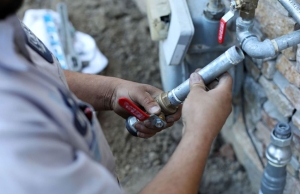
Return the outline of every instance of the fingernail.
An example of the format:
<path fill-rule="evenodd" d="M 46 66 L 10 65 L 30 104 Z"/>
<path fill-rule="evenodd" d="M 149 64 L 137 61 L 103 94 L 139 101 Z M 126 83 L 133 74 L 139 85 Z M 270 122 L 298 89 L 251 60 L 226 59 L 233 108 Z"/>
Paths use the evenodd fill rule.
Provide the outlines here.
<path fill-rule="evenodd" d="M 150 108 L 149 111 L 151 114 L 154 114 L 159 112 L 160 111 L 160 107 L 158 106 L 154 106 Z"/>
<path fill-rule="evenodd" d="M 201 82 L 201 80 L 200 76 L 196 73 L 192 73 L 190 77 L 190 83 L 192 84 Z"/>

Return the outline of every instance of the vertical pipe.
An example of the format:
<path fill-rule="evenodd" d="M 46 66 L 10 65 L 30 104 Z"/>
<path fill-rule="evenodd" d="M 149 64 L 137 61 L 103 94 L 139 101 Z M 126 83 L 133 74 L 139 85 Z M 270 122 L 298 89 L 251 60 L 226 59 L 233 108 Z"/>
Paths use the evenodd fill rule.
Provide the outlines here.
<path fill-rule="evenodd" d="M 263 176 L 261 182 L 261 186 L 259 194 L 282 194 L 286 183 L 286 175 L 287 173 L 286 166 L 291 159 L 292 155 L 291 145 L 292 137 L 291 129 L 289 125 L 285 123 L 278 123 L 275 127 L 271 134 L 271 142 L 266 151 L 266 156 L 268 160 L 268 164 L 264 170 Z"/>
<path fill-rule="evenodd" d="M 218 10 L 219 6 L 220 8 L 221 0 L 210 0 L 208 4 L 208 7 L 212 9 L 213 10 Z"/>

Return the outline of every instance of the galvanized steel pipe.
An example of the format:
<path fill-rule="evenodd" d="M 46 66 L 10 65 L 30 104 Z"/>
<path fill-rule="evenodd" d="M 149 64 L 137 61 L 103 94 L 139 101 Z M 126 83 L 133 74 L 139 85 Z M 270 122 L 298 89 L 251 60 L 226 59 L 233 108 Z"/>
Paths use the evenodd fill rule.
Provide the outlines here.
<path fill-rule="evenodd" d="M 209 84 L 211 82 L 216 78 L 230 69 L 230 68 L 239 63 L 244 59 L 244 55 L 241 49 L 235 46 L 234 46 L 230 48 L 226 51 L 226 52 L 210 63 L 198 72 L 198 73 L 202 78 L 205 84 Z M 190 91 L 189 83 L 189 79 L 168 93 L 168 98 L 171 104 L 175 106 L 176 106 L 182 103 L 185 99 Z"/>
<path fill-rule="evenodd" d="M 278 49 L 278 51 L 280 51 L 290 47 L 296 45 L 300 43 L 300 30 L 296 30 L 298 31 L 295 31 L 289 34 L 285 35 L 282 36 L 275 39 L 273 40 L 277 43 Z"/>
<path fill-rule="evenodd" d="M 300 23 L 300 5 L 294 0 L 279 0 L 277 1 L 281 3 L 281 4 L 289 13 L 296 21 L 299 25 Z"/>

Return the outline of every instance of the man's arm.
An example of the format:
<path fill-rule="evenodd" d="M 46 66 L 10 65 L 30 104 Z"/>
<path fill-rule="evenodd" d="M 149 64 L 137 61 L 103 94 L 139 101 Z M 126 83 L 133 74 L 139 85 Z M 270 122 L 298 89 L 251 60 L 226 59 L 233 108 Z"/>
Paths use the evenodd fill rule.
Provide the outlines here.
<path fill-rule="evenodd" d="M 80 99 L 91 104 L 97 110 L 112 110 L 124 118 L 126 118 L 130 116 L 128 112 L 118 105 L 118 99 L 122 97 L 128 98 L 138 105 L 144 108 L 148 113 L 153 114 L 158 114 L 161 110 L 154 98 L 163 92 L 156 88 L 146 84 L 141 84 L 116 78 L 104 76 L 96 75 L 85 74 L 69 71 L 64 71 L 70 90 Z M 148 138 L 154 135 L 163 129 L 151 128 L 148 123 L 138 122 L 134 127 L 139 131 L 137 136 L 144 138 Z M 166 117 L 167 124 L 167 128 L 173 125 L 174 122 L 178 120 L 181 116 L 181 111 L 179 110 L 174 114 Z"/>
<path fill-rule="evenodd" d="M 80 99 L 90 104 L 97 110 L 113 110 L 113 106 L 112 97 L 114 93 L 115 88 L 120 84 L 121 80 L 117 78 L 102 76 L 98 75 L 84 74 L 65 70 L 64 73 L 66 77 L 68 85 L 71 91 Z"/>
<path fill-rule="evenodd" d="M 231 111 L 231 96 L 232 78 L 227 74 L 223 75 L 215 89 L 206 92 L 205 87 L 199 75 L 193 72 L 190 79 L 190 85 L 191 91 L 184 103 L 183 108 L 183 113 L 184 131 L 182 139 L 176 150 L 170 160 L 153 181 L 149 183 L 141 193 L 146 194 L 164 193 L 183 194 L 197 193 L 199 185 L 205 166 L 208 156 L 211 144 L 221 129 Z"/>

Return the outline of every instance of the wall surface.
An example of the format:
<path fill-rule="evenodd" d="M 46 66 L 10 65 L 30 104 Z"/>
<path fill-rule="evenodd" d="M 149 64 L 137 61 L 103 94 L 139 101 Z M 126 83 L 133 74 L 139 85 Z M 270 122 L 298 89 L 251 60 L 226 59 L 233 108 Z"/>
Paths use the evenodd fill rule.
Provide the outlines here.
<path fill-rule="evenodd" d="M 290 48 L 283 51 L 274 59 L 264 61 L 252 59 L 248 56 L 244 62 L 247 73 L 244 79 L 245 118 L 247 126 L 258 150 L 260 156 L 266 163 L 265 152 L 267 147 L 270 142 L 270 132 L 278 122 L 285 122 L 290 124 L 293 130 L 294 135 L 293 144 L 293 153 L 295 158 L 299 161 L 300 149 L 300 89 L 300 72 L 297 66 L 296 57 L 297 48 Z M 263 170 L 249 139 L 246 135 L 244 122 L 240 115 L 235 119 L 229 119 L 222 132 L 225 139 L 233 144 L 238 158 L 247 170 L 249 178 L 253 187 L 256 191 L 260 186 L 259 182 Z M 288 14 L 282 6 L 275 0 L 260 0 L 256 11 L 257 27 L 263 33 L 261 39 L 272 39 L 294 31 L 295 26 L 295 22 Z M 289 171 L 285 193 L 292 194 L 300 193 L 300 185 L 298 172 L 290 164 L 287 169 Z M 240 108 L 242 104 L 238 103 L 234 106 Z"/>

